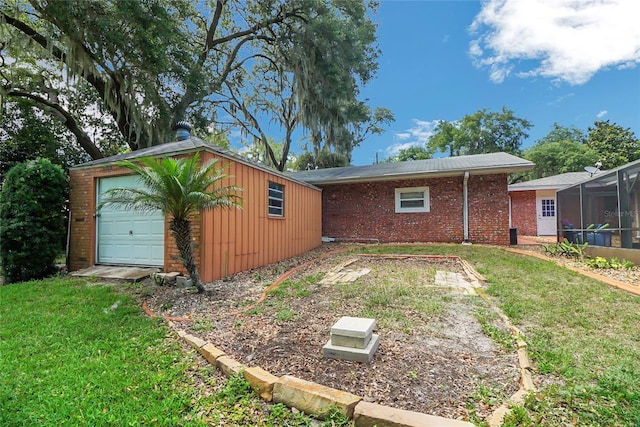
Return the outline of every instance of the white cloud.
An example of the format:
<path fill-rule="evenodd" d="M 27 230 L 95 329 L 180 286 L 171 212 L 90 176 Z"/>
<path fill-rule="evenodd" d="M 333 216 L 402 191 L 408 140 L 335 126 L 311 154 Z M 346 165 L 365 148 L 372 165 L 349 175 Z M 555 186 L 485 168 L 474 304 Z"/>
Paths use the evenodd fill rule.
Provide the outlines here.
<path fill-rule="evenodd" d="M 409 148 L 413 146 L 424 146 L 428 141 L 429 137 L 434 134 L 434 129 L 441 120 L 426 121 L 413 118 L 414 126 L 404 131 L 395 133 L 394 136 L 395 143 L 385 148 L 385 152 L 387 156 L 394 156 L 398 154 L 400 150 Z"/>
<path fill-rule="evenodd" d="M 469 29 L 476 38 L 470 42 L 469 53 L 478 67 L 489 69 L 491 81 L 499 83 L 513 73 L 520 77 L 540 76 L 565 81 L 574 85 L 586 83 L 596 72 L 611 67 L 628 68 L 640 63 L 640 26 L 637 21 L 640 16 L 640 1 L 636 0 L 491 0 L 485 3 Z M 527 67 L 531 61 L 535 61 L 535 65 Z"/>
<path fill-rule="evenodd" d="M 597 119 L 598 118 L 602 118 L 608 114 L 608 111 L 607 110 L 603 110 L 596 114 Z"/>

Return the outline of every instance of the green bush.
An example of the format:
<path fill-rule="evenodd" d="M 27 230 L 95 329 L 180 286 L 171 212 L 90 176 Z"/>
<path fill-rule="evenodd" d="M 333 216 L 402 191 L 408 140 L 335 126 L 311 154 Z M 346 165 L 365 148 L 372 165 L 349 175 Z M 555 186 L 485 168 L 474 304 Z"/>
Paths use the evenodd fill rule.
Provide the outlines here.
<path fill-rule="evenodd" d="M 607 269 L 631 269 L 635 266 L 632 262 L 625 259 L 618 259 L 617 257 L 613 257 L 609 259 L 602 257 L 597 257 L 586 260 L 586 264 L 594 268 Z"/>
<path fill-rule="evenodd" d="M 566 238 L 562 242 L 548 245 L 543 245 L 543 248 L 546 253 L 552 256 L 564 256 L 569 258 L 573 258 L 584 259 L 586 254 L 587 243 L 581 244 L 569 242 Z"/>
<path fill-rule="evenodd" d="M 0 193 L 0 262 L 5 283 L 10 283 L 42 278 L 55 272 L 54 260 L 61 249 L 62 237 L 65 233 L 64 210 L 68 189 L 67 179 L 61 167 L 53 164 L 48 159 L 39 159 L 15 165 L 5 176 Z"/>

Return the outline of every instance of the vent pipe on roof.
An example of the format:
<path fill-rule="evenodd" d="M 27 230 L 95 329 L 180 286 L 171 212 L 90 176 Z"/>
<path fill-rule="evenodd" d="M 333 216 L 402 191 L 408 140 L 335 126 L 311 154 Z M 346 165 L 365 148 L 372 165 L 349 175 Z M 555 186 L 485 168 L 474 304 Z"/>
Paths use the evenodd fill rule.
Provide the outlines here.
<path fill-rule="evenodd" d="M 179 141 L 190 139 L 190 132 L 192 128 L 190 124 L 186 121 L 180 121 L 175 124 L 174 129 L 176 132 L 176 140 Z"/>

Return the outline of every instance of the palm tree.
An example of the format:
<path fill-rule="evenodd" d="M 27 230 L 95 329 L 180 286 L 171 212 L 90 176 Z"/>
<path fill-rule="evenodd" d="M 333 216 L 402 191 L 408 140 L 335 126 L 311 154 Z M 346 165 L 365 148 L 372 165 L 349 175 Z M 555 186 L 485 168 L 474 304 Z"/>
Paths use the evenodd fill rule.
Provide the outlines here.
<path fill-rule="evenodd" d="M 122 161 L 115 164 L 133 171 L 138 176 L 146 188 L 115 188 L 105 192 L 105 197 L 98 207 L 113 205 L 140 212 L 162 211 L 164 215 L 170 217 L 170 231 L 175 240 L 182 261 L 199 293 L 206 289 L 201 281 L 191 245 L 192 236 L 190 217 L 196 212 L 216 208 L 240 208 L 241 197 L 235 193 L 242 189 L 235 186 L 221 186 L 220 182 L 229 175 L 223 173 L 223 167 L 218 166 L 219 159 L 215 159 L 202 166 L 199 163 L 199 152 L 189 158 L 143 158 L 134 163 L 130 161 Z"/>

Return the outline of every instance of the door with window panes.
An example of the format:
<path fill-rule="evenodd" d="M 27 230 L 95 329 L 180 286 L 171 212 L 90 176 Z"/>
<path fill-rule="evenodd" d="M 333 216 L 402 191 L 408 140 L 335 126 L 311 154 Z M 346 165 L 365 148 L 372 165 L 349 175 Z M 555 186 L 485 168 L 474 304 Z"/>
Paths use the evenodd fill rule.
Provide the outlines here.
<path fill-rule="evenodd" d="M 537 209 L 537 227 L 538 235 L 556 235 L 557 222 L 556 215 L 556 203 L 555 192 L 544 192 L 541 194 L 537 194 L 536 201 Z"/>

